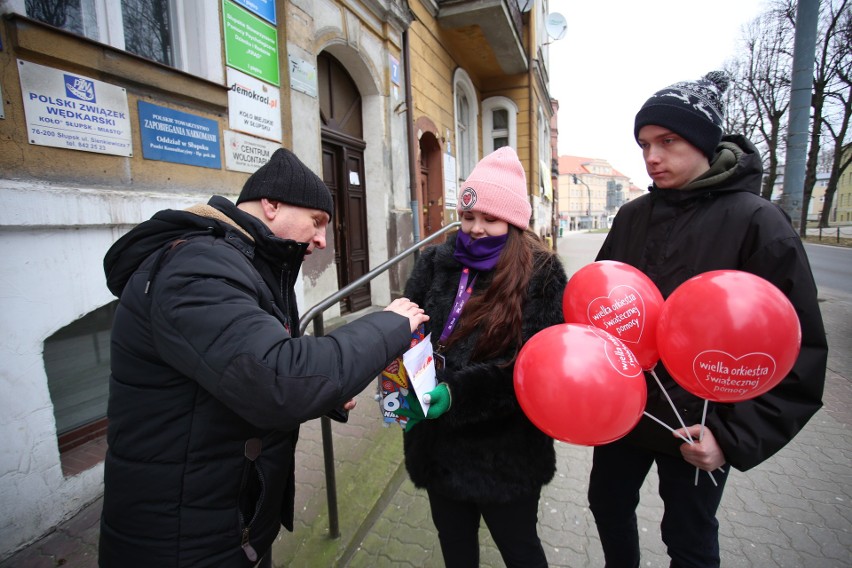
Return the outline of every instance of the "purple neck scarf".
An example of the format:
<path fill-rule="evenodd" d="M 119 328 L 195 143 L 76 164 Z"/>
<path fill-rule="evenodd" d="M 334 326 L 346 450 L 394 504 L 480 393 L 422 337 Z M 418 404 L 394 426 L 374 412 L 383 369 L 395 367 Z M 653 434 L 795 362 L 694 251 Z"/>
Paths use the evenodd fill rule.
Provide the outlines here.
<path fill-rule="evenodd" d="M 497 264 L 499 257 L 508 238 L 508 233 L 504 235 L 491 237 L 484 237 L 472 240 L 469 234 L 459 231 L 456 239 L 454 256 L 462 265 L 478 271 L 492 270 Z"/>

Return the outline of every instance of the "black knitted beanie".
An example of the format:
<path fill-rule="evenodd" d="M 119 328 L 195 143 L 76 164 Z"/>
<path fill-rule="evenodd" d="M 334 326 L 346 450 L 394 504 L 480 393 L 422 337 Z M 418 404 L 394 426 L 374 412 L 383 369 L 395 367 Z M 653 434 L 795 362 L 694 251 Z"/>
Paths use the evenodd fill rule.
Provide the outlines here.
<path fill-rule="evenodd" d="M 730 79 L 724 71 L 713 71 L 696 81 L 678 82 L 654 93 L 644 104 L 635 117 L 634 136 L 638 140 L 639 131 L 643 126 L 651 124 L 666 128 L 681 136 L 704 153 L 711 160 L 723 133 L 723 105 L 722 96 L 729 84 Z"/>
<path fill-rule="evenodd" d="M 236 203 L 266 198 L 301 207 L 325 211 L 332 217 L 333 211 L 333 202 L 330 190 L 316 174 L 304 165 L 296 155 L 284 148 L 280 148 L 274 152 L 269 161 L 250 176 L 244 185 Z"/>

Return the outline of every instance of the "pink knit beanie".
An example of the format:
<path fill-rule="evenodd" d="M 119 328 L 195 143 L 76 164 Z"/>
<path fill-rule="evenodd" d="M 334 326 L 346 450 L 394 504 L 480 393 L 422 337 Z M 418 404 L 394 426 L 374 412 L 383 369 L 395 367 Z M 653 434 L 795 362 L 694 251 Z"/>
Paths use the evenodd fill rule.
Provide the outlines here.
<path fill-rule="evenodd" d="M 457 209 L 460 213 L 466 211 L 478 211 L 505 221 L 523 230 L 528 228 L 531 211 L 531 206 L 528 199 L 525 172 L 513 148 L 505 146 L 481 159 L 466 180 L 459 195 Z"/>

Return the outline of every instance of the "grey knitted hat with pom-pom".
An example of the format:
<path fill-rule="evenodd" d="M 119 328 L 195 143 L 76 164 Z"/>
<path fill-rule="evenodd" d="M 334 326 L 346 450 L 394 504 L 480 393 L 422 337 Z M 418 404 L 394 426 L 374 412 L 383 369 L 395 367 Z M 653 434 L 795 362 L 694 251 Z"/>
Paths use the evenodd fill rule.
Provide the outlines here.
<path fill-rule="evenodd" d="M 724 115 L 722 96 L 731 81 L 724 71 L 713 71 L 696 81 L 678 82 L 654 93 L 644 104 L 635 117 L 634 136 L 638 140 L 639 132 L 644 125 L 657 125 L 668 129 L 681 136 L 701 151 L 711 160 L 723 134 L 723 119 Z"/>

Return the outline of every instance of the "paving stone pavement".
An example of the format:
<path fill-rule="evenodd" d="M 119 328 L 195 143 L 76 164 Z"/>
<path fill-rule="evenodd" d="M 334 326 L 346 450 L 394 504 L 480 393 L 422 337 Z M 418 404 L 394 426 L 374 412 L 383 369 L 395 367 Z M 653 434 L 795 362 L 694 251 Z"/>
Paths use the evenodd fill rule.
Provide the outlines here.
<path fill-rule="evenodd" d="M 847 568 L 852 566 L 852 358 L 849 297 L 820 293 L 830 346 L 824 406 L 789 445 L 763 464 L 745 473 L 734 470 L 730 475 L 719 512 L 722 566 L 728 568 Z M 334 456 L 339 512 L 339 538 L 329 538 L 329 521 L 320 422 L 315 420 L 302 427 L 297 453 L 296 532 L 282 531 L 272 549 L 275 567 L 379 567 L 440 568 L 443 563 L 425 492 L 413 488 L 401 463 L 402 442 L 399 428 L 382 428 L 370 388 L 358 397 L 359 404 L 346 425 L 333 423 Z M 592 449 L 557 442 L 558 471 L 554 480 L 544 488 L 540 504 L 540 531 L 550 567 L 603 567 L 603 556 L 586 496 Z M 100 498 L 42 538 L 0 562 L 0 568 L 96 568 L 98 527 L 101 504 Z M 669 565 L 658 531 L 663 508 L 656 491 L 657 478 L 652 470 L 642 489 L 638 514 L 643 567 L 656 568 Z M 505 566 L 486 529 L 481 530 L 481 567 L 496 568 Z"/>
<path fill-rule="evenodd" d="M 826 405 L 791 443 L 765 463 L 745 473 L 735 470 L 730 474 L 719 513 L 722 566 L 734 568 L 759 568 L 771 566 L 795 568 L 847 568 L 852 565 L 852 446 L 849 435 L 852 413 L 852 389 L 847 379 L 830 371 L 826 389 Z M 557 442 L 558 473 L 552 483 L 545 487 L 540 502 L 540 532 L 550 566 L 570 568 L 604 566 L 602 551 L 586 497 L 592 449 Z M 440 568 L 443 564 L 425 493 L 405 481 L 347 565 L 352 567 L 397 566 Z M 642 488 L 638 517 L 643 567 L 667 567 L 669 562 L 658 532 L 664 506 L 655 489 L 658 481 L 653 469 Z M 481 531 L 482 566 L 496 568 L 505 566 L 486 529 Z"/>

